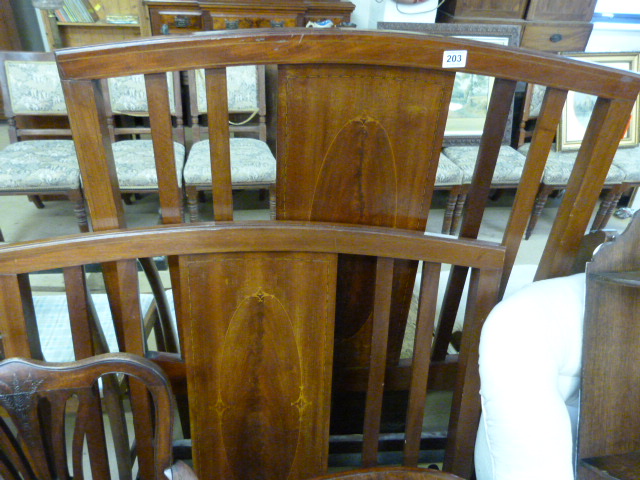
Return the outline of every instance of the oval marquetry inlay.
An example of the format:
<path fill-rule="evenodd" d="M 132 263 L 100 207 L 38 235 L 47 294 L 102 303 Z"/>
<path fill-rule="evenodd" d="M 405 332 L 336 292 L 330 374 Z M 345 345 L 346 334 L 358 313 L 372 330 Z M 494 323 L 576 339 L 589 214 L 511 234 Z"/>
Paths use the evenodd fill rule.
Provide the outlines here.
<path fill-rule="evenodd" d="M 379 122 L 372 118 L 363 117 L 351 120 L 340 130 L 327 151 L 317 178 L 311 210 L 309 218 L 315 221 L 328 221 L 363 224 L 378 226 L 394 226 L 397 207 L 397 180 L 393 150 L 387 132 Z"/>
<path fill-rule="evenodd" d="M 216 407 L 220 414 L 221 430 L 228 463 L 236 479 L 261 479 L 265 472 L 272 472 L 274 478 L 287 478 L 295 457 L 300 427 L 300 419 L 305 403 L 300 367 L 300 360 L 292 326 L 285 308 L 274 296 L 260 290 L 253 295 L 243 300 L 234 314 L 225 337 L 221 361 L 220 394 Z"/>

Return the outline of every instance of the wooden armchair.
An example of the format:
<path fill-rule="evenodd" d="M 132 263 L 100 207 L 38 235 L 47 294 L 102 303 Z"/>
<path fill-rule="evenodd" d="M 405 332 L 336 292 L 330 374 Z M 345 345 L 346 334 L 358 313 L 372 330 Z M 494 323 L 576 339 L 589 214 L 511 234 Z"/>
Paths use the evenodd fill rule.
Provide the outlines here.
<path fill-rule="evenodd" d="M 537 279 L 566 274 L 571 268 L 614 153 L 640 89 L 640 75 L 550 55 L 461 40 L 406 33 L 307 29 L 231 31 L 174 38 L 154 38 L 114 45 L 75 48 L 56 52 L 77 145 L 86 196 L 95 230 L 101 231 L 125 226 L 115 173 L 112 148 L 102 135 L 108 130 L 100 109 L 100 81 L 112 76 L 144 73 L 151 119 L 151 134 L 157 154 L 159 190 L 163 223 L 182 223 L 182 201 L 171 143 L 166 72 L 204 69 L 207 87 L 208 117 L 214 215 L 216 221 L 233 220 L 226 67 L 242 65 L 272 65 L 274 90 L 269 93 L 276 103 L 277 219 L 366 225 L 424 231 L 435 184 L 450 96 L 457 71 L 495 77 L 459 236 L 461 240 L 477 239 L 517 81 L 525 81 L 548 86 L 510 216 L 500 242 L 505 251 L 501 287 L 505 288 L 533 205 L 568 90 L 574 90 L 596 95 L 598 99 L 562 203 L 540 263 Z M 342 253 L 338 267 L 335 366 L 345 372 L 368 368 L 372 350 L 372 341 L 376 260 Z M 387 362 L 398 389 L 409 389 L 408 367 L 398 361 L 417 265 L 414 258 L 400 258 L 394 265 Z M 467 257 L 451 269 L 432 356 L 437 361 L 453 360 L 447 353 L 452 328 L 469 272 Z M 473 440 L 445 463 L 447 470 L 469 476 Z M 108 283 L 115 292 L 122 292 L 129 275 L 118 262 L 109 266 Z M 174 294 L 185 282 L 179 261 L 169 258 Z M 450 69 L 443 62 L 451 52 L 466 52 L 465 63 Z M 115 318 L 127 318 L 126 304 L 115 304 Z M 177 301 L 178 328 L 184 329 L 185 314 Z M 341 385 L 359 385 L 354 379 Z M 460 433 L 450 428 L 449 437 Z"/>
<path fill-rule="evenodd" d="M 90 477 L 96 479 L 116 478 L 110 470 L 106 432 L 110 425 L 103 416 L 101 395 L 98 380 L 118 374 L 141 384 L 149 392 L 153 408 L 147 411 L 135 411 L 133 420 L 136 430 L 140 416 L 152 417 L 154 428 L 150 431 L 137 430 L 153 439 L 153 449 L 138 449 L 139 465 L 150 465 L 149 471 L 141 470 L 141 478 L 163 480 L 167 478 L 195 480 L 195 476 L 185 464 L 172 466 L 173 397 L 167 377 L 155 364 L 142 358 L 126 354 L 108 354 L 75 362 L 50 364 L 18 358 L 7 359 L 0 363 L 0 405 L 4 411 L 0 421 L 0 475 L 6 480 L 66 479 Z M 117 478 L 136 478 L 132 472 L 120 472 Z"/>
<path fill-rule="evenodd" d="M 469 472 L 478 417 L 477 341 L 482 322 L 497 299 L 504 248 L 477 240 L 451 239 L 398 229 L 333 224 L 268 222 L 249 224 L 237 222 L 159 227 L 74 236 L 0 248 L 0 330 L 4 355 L 30 357 L 37 353 L 38 330 L 34 320 L 28 273 L 62 267 L 66 281 L 72 335 L 82 348 L 91 349 L 93 342 L 84 267 L 89 264 L 116 265 L 126 276 L 111 296 L 128 313 L 116 326 L 122 351 L 144 354 L 164 368 L 178 393 L 184 390 L 185 376 L 189 400 L 194 466 L 200 478 L 282 478 L 301 479 L 326 472 L 329 449 L 329 422 L 331 407 L 332 378 L 341 388 L 366 391 L 362 446 L 362 465 L 376 466 L 380 443 L 389 435 L 381 430 L 381 414 L 384 385 L 397 390 L 403 383 L 386 372 L 394 262 L 423 260 L 421 291 L 412 369 L 404 371 L 410 390 L 404 430 L 404 465 L 417 466 L 427 386 L 448 373 L 454 393 L 446 460 L 450 468 Z M 376 283 L 371 295 L 374 308 L 374 327 L 371 333 L 371 358 L 363 370 L 332 373 L 339 255 L 365 255 L 374 260 Z M 179 282 L 173 286 L 179 314 L 182 354 L 170 354 L 146 349 L 141 321 L 136 264 L 138 257 L 169 255 L 180 269 Z M 440 271 L 442 264 L 473 268 L 462 347 L 458 362 L 440 362 L 429 369 Z M 132 409 L 147 408 L 146 392 L 133 391 Z"/>

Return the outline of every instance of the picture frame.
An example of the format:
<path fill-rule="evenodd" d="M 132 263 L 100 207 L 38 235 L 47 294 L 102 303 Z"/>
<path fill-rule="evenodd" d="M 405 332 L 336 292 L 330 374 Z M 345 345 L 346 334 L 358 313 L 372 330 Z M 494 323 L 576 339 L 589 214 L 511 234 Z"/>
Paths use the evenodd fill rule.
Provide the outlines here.
<path fill-rule="evenodd" d="M 563 151 L 576 150 L 580 148 L 595 101 L 595 97 L 583 93 L 569 91 L 558 128 L 557 139 L 558 150 Z M 639 72 L 639 52 L 591 53 L 580 53 L 565 53 L 564 55 L 571 58 L 614 68 L 635 72 Z M 620 146 L 633 146 L 638 145 L 638 102 L 635 103 L 625 135 L 620 142 Z"/>
<path fill-rule="evenodd" d="M 444 141 L 445 145 L 475 145 L 479 144 L 488 110 L 489 99 L 493 82 L 492 78 L 466 73 L 457 73 L 446 127 Z M 425 24 L 402 22 L 378 22 L 378 29 L 416 32 L 434 35 L 449 36 L 471 40 L 483 41 L 506 46 L 518 46 L 520 41 L 521 27 L 517 25 L 445 23 L 435 24 Z M 509 144 L 511 140 L 513 117 L 513 102 L 512 104 L 502 143 Z M 474 98 L 473 102 L 466 101 L 470 98 Z"/>

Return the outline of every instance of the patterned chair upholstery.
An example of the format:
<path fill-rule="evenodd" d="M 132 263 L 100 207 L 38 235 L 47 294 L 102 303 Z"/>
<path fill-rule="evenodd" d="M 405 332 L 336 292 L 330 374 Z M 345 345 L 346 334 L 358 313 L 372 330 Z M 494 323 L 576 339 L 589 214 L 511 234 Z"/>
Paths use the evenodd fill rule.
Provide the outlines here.
<path fill-rule="evenodd" d="M 233 189 L 265 189 L 269 191 L 269 198 L 272 216 L 275 212 L 276 160 L 266 142 L 266 109 L 264 77 L 265 73 L 264 66 L 236 66 L 227 69 L 227 86 L 228 108 L 230 116 L 229 131 L 235 137 L 230 139 L 231 171 Z M 190 220 L 194 222 L 198 220 L 199 191 L 211 190 L 212 178 L 209 140 L 200 140 L 206 134 L 207 108 L 204 70 L 189 71 L 189 85 L 194 143 L 189 153 L 184 170 L 184 179 Z M 247 136 L 258 138 L 245 138 Z"/>
<path fill-rule="evenodd" d="M 549 154 L 542 179 L 525 234 L 526 240 L 530 237 L 550 194 L 555 190 L 560 190 L 566 187 L 578 153 L 577 151 L 567 151 L 561 152 L 552 150 Z M 604 227 L 606 223 L 605 216 L 608 221 L 610 214 L 606 216 L 612 204 L 615 206 L 624 190 L 623 185 L 625 178 L 625 173 L 613 163 L 609 170 L 603 187 L 609 190 L 605 198 L 601 203 L 590 230 L 595 231 Z M 530 144 L 526 143 L 517 150 L 526 156 L 529 150 Z"/>
<path fill-rule="evenodd" d="M 133 75 L 108 79 L 108 102 L 109 124 L 113 141 L 113 152 L 120 189 L 123 194 L 147 193 L 158 190 L 158 182 L 152 140 L 143 137 L 149 134 L 150 130 L 145 118 L 149 116 L 144 75 Z M 178 186 L 182 189 L 182 171 L 186 154 L 180 95 L 179 75 L 167 74 L 167 88 L 171 114 L 175 119 L 175 127 L 173 147 Z"/>
<path fill-rule="evenodd" d="M 8 119 L 10 144 L 0 152 L 0 195 L 29 195 L 39 208 L 43 207 L 40 197 L 46 195 L 63 195 L 72 201 L 80 230 L 87 231 L 88 227 L 80 180 L 80 173 L 71 132 L 67 127 L 67 110 L 56 65 L 51 54 L 27 52 L 1 52 L 0 57 L 0 82 L 4 99 L 5 115 Z M 43 121 L 50 125 L 55 117 L 64 128 L 41 127 Z"/>
<path fill-rule="evenodd" d="M 469 189 L 473 179 L 476 161 L 479 151 L 479 146 L 451 146 L 443 149 L 444 155 L 452 161 L 463 173 L 458 196 L 454 199 L 450 199 L 449 204 L 453 202 L 455 206 L 449 231 L 442 232 L 454 234 L 457 230 Z M 500 149 L 491 185 L 496 188 L 515 188 L 519 184 L 524 166 L 526 157 L 511 147 L 503 144 Z"/>

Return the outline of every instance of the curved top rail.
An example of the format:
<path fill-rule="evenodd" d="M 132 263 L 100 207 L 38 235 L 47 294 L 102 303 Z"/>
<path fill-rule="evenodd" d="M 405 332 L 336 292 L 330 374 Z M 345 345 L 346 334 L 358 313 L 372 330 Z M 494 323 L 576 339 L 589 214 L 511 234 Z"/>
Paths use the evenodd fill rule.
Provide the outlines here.
<path fill-rule="evenodd" d="M 57 50 L 56 55 L 62 79 L 97 79 L 115 76 L 249 64 L 291 64 L 308 63 L 378 65 L 438 69 L 443 69 L 443 55 L 450 50 L 468 50 L 466 66 L 454 70 L 532 83 L 568 90 L 574 90 L 614 99 L 635 100 L 640 90 L 640 75 L 591 64 L 550 54 L 468 40 L 415 33 L 385 31 L 298 29 L 256 29 L 225 31 L 176 37 L 156 37 L 107 45 L 100 45 Z"/>
<path fill-rule="evenodd" d="M 319 252 L 379 256 L 413 260 L 422 260 L 480 268 L 501 269 L 504 258 L 504 246 L 477 240 L 466 240 L 424 234 L 419 232 L 378 227 L 347 226 L 339 224 L 272 221 L 260 222 L 238 222 L 172 226 L 166 225 L 142 229 L 133 229 L 74 235 L 20 244 L 11 244 L 0 248 L 0 274 L 14 274 L 126 259 L 162 256 L 222 252 L 276 251 Z"/>

